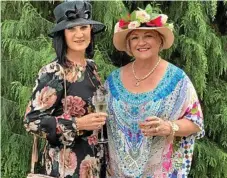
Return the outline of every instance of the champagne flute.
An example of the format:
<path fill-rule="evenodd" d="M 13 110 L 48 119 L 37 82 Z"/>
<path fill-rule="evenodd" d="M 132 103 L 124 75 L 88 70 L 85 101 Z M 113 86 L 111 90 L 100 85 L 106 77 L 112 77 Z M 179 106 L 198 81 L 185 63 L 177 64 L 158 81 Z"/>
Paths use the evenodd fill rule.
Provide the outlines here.
<path fill-rule="evenodd" d="M 99 87 L 94 94 L 93 98 L 92 99 L 93 104 L 95 107 L 95 111 L 98 112 L 106 112 L 107 108 L 107 104 L 106 100 L 107 94 L 106 90 L 102 87 Z M 103 129 L 103 125 L 101 128 L 101 138 L 99 139 L 99 143 L 106 143 L 107 141 L 108 140 L 104 139 Z"/>

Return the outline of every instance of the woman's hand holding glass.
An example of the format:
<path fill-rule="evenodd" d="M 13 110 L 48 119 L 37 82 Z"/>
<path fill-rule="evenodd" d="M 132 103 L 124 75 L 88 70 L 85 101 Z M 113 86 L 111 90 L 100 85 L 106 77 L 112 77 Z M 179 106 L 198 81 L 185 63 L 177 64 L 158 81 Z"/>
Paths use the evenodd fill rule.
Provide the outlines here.
<path fill-rule="evenodd" d="M 169 136 L 172 132 L 172 128 L 169 122 L 155 116 L 153 116 L 146 118 L 145 121 L 141 122 L 139 122 L 139 125 L 143 134 L 148 137 L 155 136 Z"/>
<path fill-rule="evenodd" d="M 103 125 L 104 125 L 106 120 L 107 114 L 103 112 L 98 112 L 96 113 L 92 113 L 76 119 L 76 123 L 78 131 L 79 130 L 96 130 L 101 129 Z"/>

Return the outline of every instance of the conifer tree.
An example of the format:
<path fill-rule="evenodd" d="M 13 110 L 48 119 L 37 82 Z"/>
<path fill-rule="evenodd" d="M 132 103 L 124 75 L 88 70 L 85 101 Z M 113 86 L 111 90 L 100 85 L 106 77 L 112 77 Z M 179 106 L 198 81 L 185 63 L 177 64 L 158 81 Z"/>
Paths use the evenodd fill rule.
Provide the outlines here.
<path fill-rule="evenodd" d="M 206 135 L 203 139 L 196 142 L 192 168 L 190 173 L 190 177 L 201 178 L 226 178 L 227 176 L 227 104 L 227 45 L 227 3 L 224 1 L 194 1 L 190 2 L 178 1 L 159 1 L 155 2 L 143 1 L 92 1 L 93 7 L 93 18 L 103 22 L 107 27 L 106 31 L 95 38 L 95 60 L 98 66 L 103 82 L 107 75 L 116 68 L 111 64 L 111 58 L 129 58 L 125 54 L 115 50 L 112 43 L 112 38 L 114 25 L 122 12 L 126 10 L 132 11 L 139 7 L 144 8 L 149 2 L 155 10 L 161 11 L 169 16 L 169 20 L 175 24 L 175 41 L 173 47 L 161 54 L 162 57 L 183 69 L 190 77 L 198 93 L 203 109 L 204 114 Z M 1 132 L 1 142 L 2 146 L 1 161 L 1 177 L 6 178 L 23 178 L 29 170 L 32 141 L 32 137 L 26 133 L 23 127 L 23 115 L 33 87 L 35 78 L 38 72 L 41 67 L 54 59 L 54 53 L 51 40 L 47 35 L 54 22 L 53 9 L 59 2 L 54 1 L 38 2 L 5 1 L 1 3 L 2 22 L 1 29 L 1 38 L 2 53 L 1 78 L 2 85 L 1 98 L 1 123 L 2 127 Z"/>
<path fill-rule="evenodd" d="M 52 23 L 44 18 L 34 7 L 30 2 L 11 1 L 1 2 L 2 25 L 1 26 L 1 42 L 2 50 L 1 81 L 2 85 L 1 98 L 1 122 L 2 126 L 1 133 L 2 138 L 1 141 L 1 173 L 3 178 L 23 178 L 29 170 L 32 144 L 32 137 L 28 135 L 23 127 L 23 116 L 34 84 L 34 80 L 40 67 L 53 59 L 53 51 L 50 39 L 47 38 L 47 29 L 49 29 Z"/>

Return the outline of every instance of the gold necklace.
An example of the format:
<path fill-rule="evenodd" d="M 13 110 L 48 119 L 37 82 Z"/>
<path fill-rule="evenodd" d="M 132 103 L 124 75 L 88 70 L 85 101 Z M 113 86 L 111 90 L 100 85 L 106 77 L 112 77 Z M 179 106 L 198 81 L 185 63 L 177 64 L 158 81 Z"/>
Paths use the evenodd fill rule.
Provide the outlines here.
<path fill-rule="evenodd" d="M 145 77 L 140 78 L 136 76 L 134 68 L 135 61 L 133 61 L 132 66 L 132 70 L 135 80 L 136 78 L 136 82 L 135 86 L 137 87 L 141 84 L 139 83 L 144 80 L 150 76 L 155 70 L 159 64 L 161 60 L 160 56 L 159 59 L 155 66 L 151 69 L 149 73 L 144 76 Z"/>

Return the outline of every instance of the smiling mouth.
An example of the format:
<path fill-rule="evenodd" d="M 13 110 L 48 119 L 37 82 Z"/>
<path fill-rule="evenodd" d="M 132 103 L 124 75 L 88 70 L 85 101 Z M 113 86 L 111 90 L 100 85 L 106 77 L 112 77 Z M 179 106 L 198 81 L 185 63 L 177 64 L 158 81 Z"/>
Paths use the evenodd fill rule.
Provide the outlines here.
<path fill-rule="evenodd" d="M 78 40 L 73 42 L 77 43 L 83 43 L 85 41 L 83 40 Z"/>
<path fill-rule="evenodd" d="M 138 48 L 137 50 L 140 52 L 144 52 L 149 50 L 151 48 Z"/>

